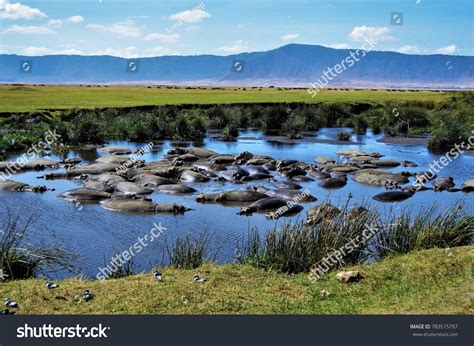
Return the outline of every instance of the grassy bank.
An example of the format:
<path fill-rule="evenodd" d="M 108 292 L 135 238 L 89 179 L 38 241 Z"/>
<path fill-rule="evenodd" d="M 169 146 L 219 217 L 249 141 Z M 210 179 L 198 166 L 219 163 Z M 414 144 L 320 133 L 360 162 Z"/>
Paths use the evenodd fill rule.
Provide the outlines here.
<path fill-rule="evenodd" d="M 59 282 L 60 288 L 49 292 L 44 286 L 44 281 L 35 279 L 11 281 L 0 283 L 0 298 L 8 297 L 17 301 L 20 306 L 18 313 L 25 314 L 215 314 L 223 313 L 238 314 L 457 314 L 473 313 L 472 301 L 473 297 L 472 263 L 474 255 L 474 246 L 446 249 L 434 249 L 415 252 L 406 255 L 389 257 L 378 263 L 345 268 L 359 270 L 364 278 L 357 283 L 343 284 L 336 281 L 335 272 L 331 272 L 314 284 L 308 279 L 307 274 L 289 275 L 257 269 L 248 265 L 223 265 L 206 264 L 194 270 L 188 270 L 167 268 L 163 270 L 164 283 L 156 282 L 151 274 L 137 275 L 103 282 L 72 279 Z M 74 300 L 86 289 L 90 289 L 95 295 L 94 299 L 86 303 Z M 191 281 L 195 272 L 208 279 L 205 283 L 198 284 Z M 328 298 L 320 298 L 320 292 L 323 288 L 331 293 Z"/>
<path fill-rule="evenodd" d="M 1 85 L 0 90 L 0 113 L 9 112 L 31 112 L 43 110 L 54 110 L 79 108 L 88 109 L 111 107 L 124 107 L 147 106 L 193 104 L 222 104 L 245 103 L 285 103 L 294 102 L 317 103 L 354 102 L 383 103 L 391 102 L 422 101 L 438 102 L 447 100 L 454 93 L 448 92 L 414 91 L 399 91 L 343 90 L 323 90 L 314 98 L 309 95 L 306 89 L 301 89 L 261 88 L 195 88 L 191 89 L 182 87 L 112 86 L 90 86 L 11 86 Z"/>

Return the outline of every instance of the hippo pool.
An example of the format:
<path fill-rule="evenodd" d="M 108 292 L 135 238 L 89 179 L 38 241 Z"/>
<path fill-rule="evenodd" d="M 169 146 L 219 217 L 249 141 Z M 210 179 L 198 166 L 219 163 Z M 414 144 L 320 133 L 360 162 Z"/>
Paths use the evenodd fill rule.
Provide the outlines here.
<path fill-rule="evenodd" d="M 109 263 L 113 255 L 128 249 L 138 238 L 150 233 L 155 224 L 161 224 L 165 229 L 157 240 L 149 244 L 134 259 L 134 272 L 149 271 L 155 265 L 165 263 L 164 244 L 172 244 L 176 238 L 192 234 L 197 236 L 205 232 L 210 235 L 210 253 L 217 253 L 216 263 L 234 262 L 237 244 L 255 227 L 261 234 L 270 228 L 289 221 L 300 221 L 305 219 L 308 208 L 326 202 L 339 206 L 345 205 L 351 193 L 350 205 L 368 202 L 377 207 L 382 215 L 392 210 L 396 212 L 408 208 L 415 213 L 435 203 L 439 210 L 449 209 L 457 203 L 464 203 L 466 213 L 472 214 L 474 210 L 474 193 L 422 191 L 403 201 L 394 203 L 375 202 L 372 197 L 385 191 L 385 187 L 374 187 L 354 182 L 350 175 L 346 186 L 335 189 L 328 189 L 318 186 L 318 181 L 298 182 L 304 191 L 308 190 L 319 201 L 299 204 L 305 208 L 299 214 L 274 220 L 268 219 L 264 213 L 256 213 L 250 216 L 237 215 L 241 207 L 218 204 L 204 204 L 194 201 L 197 194 L 244 189 L 249 185 L 276 188 L 265 180 L 253 181 L 240 184 L 212 180 L 205 183 L 185 183 L 197 191 L 184 195 L 173 195 L 156 191 L 147 196 L 156 203 L 176 203 L 193 209 L 183 214 L 133 214 L 113 212 L 105 209 L 96 204 L 85 204 L 77 205 L 58 198 L 59 194 L 80 187 L 80 183 L 73 180 L 60 179 L 54 180 L 40 180 L 36 177 L 48 173 L 65 172 L 61 169 L 44 172 L 24 172 L 14 175 L 11 179 L 32 185 L 44 185 L 55 190 L 42 193 L 18 192 L 0 192 L 0 219 L 4 218 L 8 210 L 18 213 L 25 220 L 32 216 L 34 220 L 29 230 L 29 242 L 45 245 L 59 245 L 66 250 L 77 255 L 72 264 L 87 276 L 95 277 L 99 269 Z M 328 157 L 340 163 L 341 157 L 336 152 L 349 149 L 383 154 L 385 159 L 414 161 L 419 167 L 405 167 L 385 168 L 391 172 L 420 172 L 428 170 L 428 166 L 443 155 L 428 152 L 425 147 L 399 144 L 386 144 L 378 141 L 382 136 L 374 135 L 369 131 L 367 135 L 353 136 L 352 141 L 358 144 L 332 144 L 307 141 L 290 144 L 265 140 L 258 131 L 241 132 L 238 142 L 224 142 L 212 137 L 206 138 L 201 146 L 221 154 L 237 154 L 247 151 L 257 155 L 267 155 L 277 160 L 290 159 L 313 164 L 316 157 Z M 457 188 L 467 180 L 474 178 L 474 155 L 462 155 L 438 173 L 439 177 L 453 176 Z M 107 155 L 98 149 L 94 150 L 68 152 L 67 158 L 77 157 L 83 161 L 82 165 L 93 163 L 100 157 Z M 158 150 L 146 153 L 139 158 L 148 162 L 161 160 L 176 144 L 165 141 L 160 144 Z M 340 129 L 321 129 L 315 138 L 333 140 Z M 105 144 L 109 146 L 119 146 L 137 150 L 145 144 L 115 141 Z M 53 278 L 63 278 L 74 274 L 64 270 L 57 270 L 50 274 Z M 275 172 L 271 173 L 282 182 L 287 179 Z M 58 161 L 62 159 L 53 155 L 46 157 Z M 17 157 L 8 157 L 11 161 Z"/>

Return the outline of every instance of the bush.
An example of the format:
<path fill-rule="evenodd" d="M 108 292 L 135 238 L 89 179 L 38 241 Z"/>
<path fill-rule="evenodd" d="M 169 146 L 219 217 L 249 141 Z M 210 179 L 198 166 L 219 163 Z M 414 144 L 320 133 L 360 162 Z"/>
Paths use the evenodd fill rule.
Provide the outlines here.
<path fill-rule="evenodd" d="M 205 262 L 211 260 L 211 259 L 208 253 L 209 239 L 208 234 L 204 234 L 199 237 L 195 238 L 189 235 L 184 238 L 178 238 L 171 249 L 167 248 L 170 265 L 176 268 L 183 269 L 194 269 L 200 266 Z"/>
<path fill-rule="evenodd" d="M 469 137 L 469 130 L 466 125 L 460 122 L 453 118 L 447 117 L 442 120 L 439 123 L 432 131 L 432 137 L 429 142 L 428 147 L 432 149 L 448 149 L 452 148 L 456 144 L 460 144 L 467 141 Z"/>
<path fill-rule="evenodd" d="M 222 135 L 221 140 L 226 141 L 235 141 L 239 135 L 239 132 L 236 126 L 232 125 L 227 125 L 224 129 Z"/>
<path fill-rule="evenodd" d="M 339 141 L 350 141 L 351 139 L 351 134 L 347 132 L 341 131 L 339 132 L 338 132 L 336 136 Z"/>

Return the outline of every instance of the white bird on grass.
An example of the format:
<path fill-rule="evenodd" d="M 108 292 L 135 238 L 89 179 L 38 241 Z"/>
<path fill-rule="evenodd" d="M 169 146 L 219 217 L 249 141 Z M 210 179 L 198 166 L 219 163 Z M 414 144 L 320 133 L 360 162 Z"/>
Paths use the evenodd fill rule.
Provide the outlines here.
<path fill-rule="evenodd" d="M 8 298 L 5 298 L 4 301 L 4 305 L 8 307 L 14 308 L 18 308 L 19 307 L 17 303 Z"/>
<path fill-rule="evenodd" d="M 155 279 L 158 281 L 162 282 L 163 280 L 162 274 L 160 272 L 156 271 L 155 270 L 154 275 Z"/>
<path fill-rule="evenodd" d="M 201 278 L 199 275 L 195 275 L 193 279 L 194 282 L 201 283 L 205 282 L 206 280 L 205 278 Z"/>
<path fill-rule="evenodd" d="M 53 289 L 58 288 L 59 286 L 58 284 L 49 282 L 45 282 L 47 283 L 45 284 L 46 288 L 50 290 Z"/>

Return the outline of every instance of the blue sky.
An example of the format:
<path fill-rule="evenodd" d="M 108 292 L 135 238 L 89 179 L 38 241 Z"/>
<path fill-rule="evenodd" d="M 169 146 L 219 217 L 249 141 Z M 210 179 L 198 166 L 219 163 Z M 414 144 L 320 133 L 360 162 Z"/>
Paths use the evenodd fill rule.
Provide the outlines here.
<path fill-rule="evenodd" d="M 272 49 L 290 43 L 316 44 L 338 48 L 360 48 L 367 38 L 376 41 L 375 50 L 389 50 L 412 54 L 446 54 L 473 55 L 473 0 L 364 0 L 360 1 L 338 0 L 205 0 L 201 1 L 175 0 L 144 0 L 136 1 L 112 0 L 0 0 L 0 53 L 11 53 L 27 55 L 64 54 L 105 54 L 126 57 L 137 57 L 181 54 L 186 55 L 207 54 L 226 55 L 248 51 L 260 51 Z"/>

